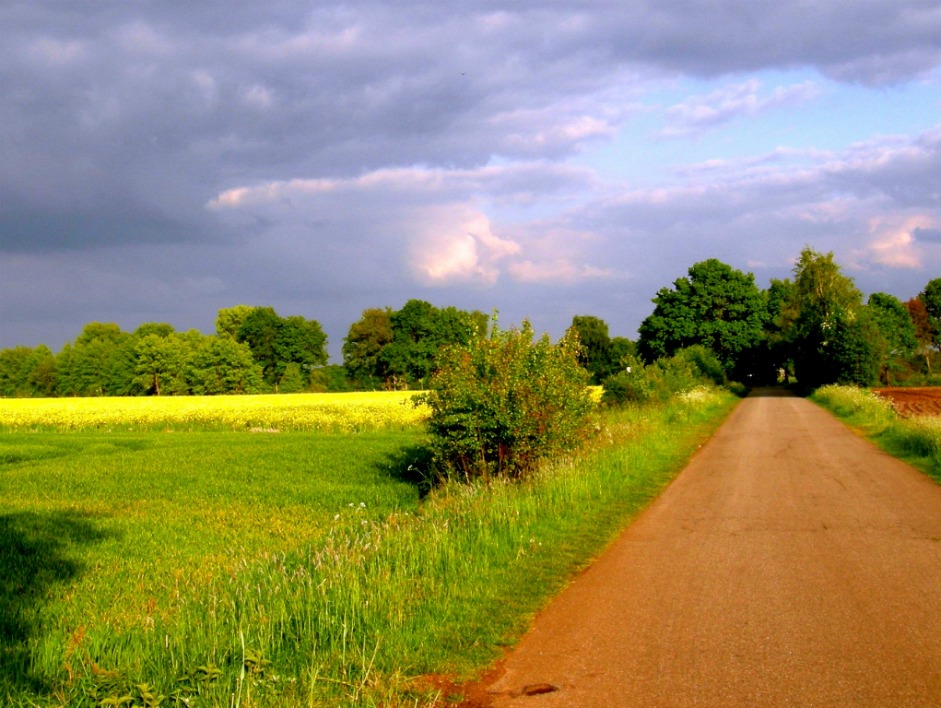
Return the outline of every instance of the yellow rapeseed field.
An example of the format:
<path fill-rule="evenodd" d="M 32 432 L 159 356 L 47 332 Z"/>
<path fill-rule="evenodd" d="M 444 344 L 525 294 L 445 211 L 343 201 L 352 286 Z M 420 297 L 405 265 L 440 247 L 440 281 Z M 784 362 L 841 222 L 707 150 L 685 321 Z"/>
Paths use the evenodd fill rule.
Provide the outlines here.
<path fill-rule="evenodd" d="M 412 401 L 417 392 L 357 392 L 271 395 L 150 397 L 55 398 L 39 399 L 0 399 L 0 430 L 13 431 L 46 430 L 76 431 L 83 430 L 196 430 L 202 429 L 271 432 L 278 431 L 313 431 L 347 432 L 406 427 L 422 423 L 429 416 L 426 407 L 414 405 Z"/>

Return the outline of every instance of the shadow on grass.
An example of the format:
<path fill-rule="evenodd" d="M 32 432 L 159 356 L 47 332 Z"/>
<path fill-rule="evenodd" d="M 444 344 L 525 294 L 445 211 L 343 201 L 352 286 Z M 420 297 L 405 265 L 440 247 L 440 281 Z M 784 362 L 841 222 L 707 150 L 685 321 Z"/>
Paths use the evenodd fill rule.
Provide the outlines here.
<path fill-rule="evenodd" d="M 424 498 L 434 487 L 438 481 L 432 471 L 431 454 L 427 447 L 419 444 L 405 447 L 398 450 L 384 459 L 379 468 L 393 479 L 413 485 L 418 489 L 420 498 Z"/>
<path fill-rule="evenodd" d="M 41 629 L 37 623 L 43 604 L 48 601 L 55 588 L 77 577 L 83 570 L 83 565 L 72 556 L 71 547 L 99 542 L 108 535 L 100 530 L 90 516 L 73 512 L 51 512 L 47 513 L 21 512 L 0 515 L 0 695 L 25 692 L 44 693 L 50 688 L 34 673 L 29 654 L 30 646 L 38 639 Z"/>

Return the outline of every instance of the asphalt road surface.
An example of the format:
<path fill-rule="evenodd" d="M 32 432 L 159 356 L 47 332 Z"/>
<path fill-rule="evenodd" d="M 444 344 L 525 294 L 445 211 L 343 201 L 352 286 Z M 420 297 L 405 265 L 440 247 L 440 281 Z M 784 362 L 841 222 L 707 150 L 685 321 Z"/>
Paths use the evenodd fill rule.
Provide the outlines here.
<path fill-rule="evenodd" d="M 765 391 L 746 399 L 663 495 L 538 617 L 532 630 L 502 664 L 500 672 L 476 694 L 494 708 L 568 706 L 941 706 L 941 486 L 883 453 L 810 402 Z"/>

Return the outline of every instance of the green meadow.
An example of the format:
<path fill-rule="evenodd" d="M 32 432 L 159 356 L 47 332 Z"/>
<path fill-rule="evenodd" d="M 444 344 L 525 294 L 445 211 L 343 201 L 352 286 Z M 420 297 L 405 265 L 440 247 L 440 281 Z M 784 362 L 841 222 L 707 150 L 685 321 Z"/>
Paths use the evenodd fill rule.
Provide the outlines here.
<path fill-rule="evenodd" d="M 719 393 L 600 414 L 592 449 L 547 467 L 527 482 L 436 486 L 423 482 L 423 428 L 342 434 L 201 432 L 103 433 L 2 433 L 0 446 L 0 704 L 18 706 L 214 706 L 433 705 L 449 699 L 421 677 L 445 675 L 458 682 L 472 678 L 524 632 L 533 614 L 671 480 L 692 452 L 735 405 L 732 396 Z"/>

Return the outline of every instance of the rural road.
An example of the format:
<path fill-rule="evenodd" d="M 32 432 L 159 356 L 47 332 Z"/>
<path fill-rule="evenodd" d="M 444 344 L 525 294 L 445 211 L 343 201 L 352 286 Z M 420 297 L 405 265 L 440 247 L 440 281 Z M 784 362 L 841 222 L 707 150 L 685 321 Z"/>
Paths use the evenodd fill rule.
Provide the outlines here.
<path fill-rule="evenodd" d="M 499 708 L 545 708 L 559 706 L 941 706 L 941 486 L 876 449 L 811 402 L 764 391 L 745 400 L 662 496 L 537 618 L 534 627 L 470 701 Z"/>

